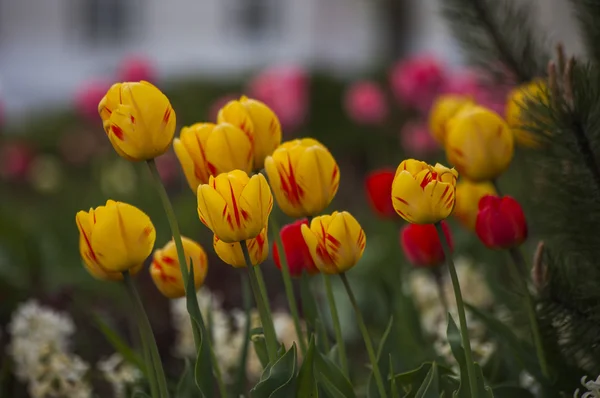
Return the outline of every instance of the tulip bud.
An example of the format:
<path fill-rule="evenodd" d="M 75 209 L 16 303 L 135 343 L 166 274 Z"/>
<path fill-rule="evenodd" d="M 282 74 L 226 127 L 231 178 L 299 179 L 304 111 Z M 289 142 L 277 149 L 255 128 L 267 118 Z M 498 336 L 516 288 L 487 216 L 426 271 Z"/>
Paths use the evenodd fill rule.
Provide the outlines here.
<path fill-rule="evenodd" d="M 514 134 L 517 144 L 527 147 L 534 147 L 539 146 L 539 141 L 534 134 L 524 129 L 531 124 L 526 118 L 528 102 L 532 101 L 536 101 L 548 104 L 547 84 L 543 81 L 539 80 L 524 85 L 516 88 L 510 93 L 508 101 L 506 105 L 506 119 Z"/>
<path fill-rule="evenodd" d="M 315 274 L 319 272 L 315 265 L 302 234 L 301 229 L 302 225 L 308 226 L 308 221 L 304 219 L 284 226 L 280 231 L 280 235 L 289 271 L 291 276 L 298 277 L 305 271 L 310 275 Z M 282 266 L 278 247 L 274 242 L 273 247 L 273 258 L 276 265 L 280 270 Z"/>
<path fill-rule="evenodd" d="M 220 239 L 214 234 L 213 245 L 216 253 L 222 261 L 234 267 L 238 268 L 247 266 L 240 243 L 238 242 L 228 243 Z M 255 266 L 265 261 L 268 256 L 269 248 L 267 233 L 267 229 L 265 228 L 261 230 L 259 235 L 254 238 L 246 240 L 246 244 L 249 252 L 252 265 Z"/>
<path fill-rule="evenodd" d="M 461 112 L 448 123 L 448 134 L 446 138 L 446 151 L 448 160 L 458 171 L 464 177 L 475 182 L 489 181 L 495 179 L 507 169 L 513 157 L 514 139 L 511 131 L 505 121 L 498 115 L 492 111 L 480 106 L 473 106 Z"/>
<path fill-rule="evenodd" d="M 284 213 L 293 218 L 308 217 L 321 213 L 330 203 L 338 190 L 340 175 L 338 165 L 329 151 L 319 142 L 313 139 L 306 138 L 286 142 L 282 144 L 269 156 L 265 160 L 265 170 L 268 176 L 275 197 L 279 206 Z"/>
<path fill-rule="evenodd" d="M 452 95 L 442 95 L 435 101 L 429 114 L 429 128 L 432 134 L 440 144 L 444 145 L 446 141 L 448 122 L 460 112 L 475 105 L 471 98 L 466 96 Z"/>
<path fill-rule="evenodd" d="M 200 185 L 197 192 L 198 212 L 200 221 L 208 227 L 221 240 L 227 243 L 232 243 L 255 238 L 267 226 L 268 218 L 273 206 L 273 198 L 268 184 L 263 174 L 257 174 L 249 178 L 245 171 L 235 170 L 228 173 L 223 173 L 215 177 L 210 177 L 209 183 Z"/>
<path fill-rule="evenodd" d="M 470 230 L 474 231 L 478 212 L 480 199 L 487 195 L 496 195 L 497 193 L 493 185 L 489 182 L 481 183 L 476 183 L 466 180 L 461 180 L 456 187 L 456 203 L 453 214 L 464 227 Z"/>
<path fill-rule="evenodd" d="M 319 216 L 314 218 L 311 222 L 310 227 L 307 225 L 301 225 L 301 232 L 310 252 L 312 258 L 317 268 L 322 272 L 326 274 L 337 274 L 345 272 L 354 266 L 359 261 L 363 254 L 366 244 L 366 236 L 361 226 L 355 218 L 349 213 L 345 211 L 343 212 L 335 212 L 330 215 Z"/>
<path fill-rule="evenodd" d="M 183 127 L 180 133 L 180 137 L 174 140 L 173 146 L 190 187 L 196 193 L 199 185 L 208 183 L 210 176 L 215 176 L 235 170 L 241 170 L 247 172 L 252 171 L 252 143 L 243 131 L 231 124 L 223 123 L 217 125 L 210 123 L 197 123 L 188 127 Z"/>
<path fill-rule="evenodd" d="M 407 221 L 414 224 L 433 224 L 446 218 L 452 213 L 455 202 L 455 190 L 458 174 L 454 169 L 447 168 L 440 164 L 431 166 L 424 162 L 411 159 L 403 161 L 398 167 L 392 186 L 392 200 L 394 208 L 399 215 Z"/>
<path fill-rule="evenodd" d="M 155 241 L 156 234 L 155 229 L 149 217 L 139 209 L 126 203 L 108 200 L 105 206 L 100 206 L 87 212 L 83 211 L 77 212 L 76 221 L 80 234 L 79 247 L 84 264 L 92 276 L 104 280 L 121 280 L 123 271 L 128 271 L 132 274 L 139 272 L 144 262 L 152 251 Z"/>
<path fill-rule="evenodd" d="M 156 286 L 162 294 L 168 298 L 179 298 L 185 296 L 185 288 L 175 243 L 172 239 L 161 249 L 156 250 L 150 268 L 150 274 Z M 185 237 L 181 237 L 188 269 L 189 271 L 191 261 L 194 272 L 194 283 L 196 290 L 201 287 L 205 279 L 208 267 L 206 254 L 204 250 L 199 244 L 192 240 Z"/>
<path fill-rule="evenodd" d="M 271 154 L 280 145 L 282 133 L 279 120 L 274 112 L 266 105 L 262 102 L 242 96 L 239 101 L 234 100 L 227 103 L 218 113 L 218 121 L 231 123 L 243 130 L 252 142 L 254 158 L 254 169 L 257 170 L 264 168 L 264 159 Z"/>
<path fill-rule="evenodd" d="M 369 173 L 366 178 L 366 190 L 369 201 L 373 209 L 380 217 L 386 218 L 397 217 L 392 202 L 392 185 L 395 175 L 395 171 L 392 169 L 382 169 Z"/>
<path fill-rule="evenodd" d="M 487 195 L 483 197 L 479 203 L 479 210 L 476 222 L 476 232 L 479 238 L 488 248 L 495 249 L 506 249 L 518 246 L 526 240 L 528 232 L 525 216 L 519 203 L 513 198 L 508 196 L 500 197 Z"/>
<path fill-rule="evenodd" d="M 158 88 L 147 82 L 137 82 L 117 83 L 113 85 L 99 103 L 98 109 L 106 133 L 116 152 L 125 159 L 135 161 L 147 160 L 152 159 L 166 152 L 171 144 L 175 130 L 176 120 L 175 113 L 168 99 Z"/>
<path fill-rule="evenodd" d="M 445 260 L 445 256 L 443 250 L 435 225 L 431 224 L 408 224 L 400 231 L 400 243 L 406 257 L 410 263 L 417 267 L 433 267 L 441 265 Z M 453 244 L 450 231 L 445 221 L 441 221 L 441 225 L 446 239 L 452 252 Z"/>

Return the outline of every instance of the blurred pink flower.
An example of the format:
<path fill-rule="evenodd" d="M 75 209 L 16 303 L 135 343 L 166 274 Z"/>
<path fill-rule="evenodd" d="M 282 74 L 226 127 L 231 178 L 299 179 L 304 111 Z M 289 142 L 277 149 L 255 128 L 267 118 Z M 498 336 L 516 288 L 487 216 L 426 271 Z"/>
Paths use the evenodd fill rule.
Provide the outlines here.
<path fill-rule="evenodd" d="M 400 137 L 401 145 L 408 155 L 416 157 L 424 157 L 436 153 L 441 148 L 430 132 L 426 123 L 419 121 L 410 121 L 405 123 L 400 133 Z"/>
<path fill-rule="evenodd" d="M 94 79 L 82 83 L 75 93 L 75 108 L 79 115 L 92 123 L 98 123 L 101 127 L 102 123 L 98 113 L 98 104 L 111 86 L 108 81 Z"/>
<path fill-rule="evenodd" d="M 436 96 L 439 95 L 446 81 L 446 72 L 443 65 L 434 56 L 423 54 L 404 60 L 398 61 L 392 68 L 390 75 L 390 81 L 392 90 L 397 99 L 405 105 L 425 113 L 429 110 Z"/>
<path fill-rule="evenodd" d="M 152 83 L 156 82 L 157 72 L 154 65 L 150 59 L 141 55 L 131 55 L 122 59 L 122 60 L 118 67 L 117 74 L 117 80 L 123 82 L 128 82 L 132 81 L 135 82 L 144 80 Z"/>
<path fill-rule="evenodd" d="M 304 122 L 307 116 L 309 101 L 309 77 L 304 69 L 297 67 L 276 67 L 265 70 L 253 78 L 248 87 L 249 93 L 249 97 L 255 98 L 267 104 L 277 115 L 284 129 L 296 129 Z"/>
<path fill-rule="evenodd" d="M 160 176 L 165 185 L 169 185 L 175 181 L 179 175 L 180 168 L 178 160 L 173 151 L 169 151 L 164 154 L 156 158 L 156 165 Z"/>
<path fill-rule="evenodd" d="M 30 169 L 34 156 L 34 151 L 30 145 L 24 142 L 12 142 L 4 144 L 0 148 L 0 178 L 8 180 L 19 180 L 26 177 Z"/>
<path fill-rule="evenodd" d="M 388 105 L 386 101 L 384 92 L 375 82 L 367 81 L 360 81 L 352 84 L 346 91 L 344 101 L 344 105 L 347 113 L 350 118 L 357 123 L 362 124 L 379 124 L 383 123 L 388 114 Z"/>
<path fill-rule="evenodd" d="M 223 106 L 230 101 L 239 99 L 240 95 L 233 93 L 229 93 L 221 96 L 214 100 L 208 110 L 208 120 L 211 122 L 216 122 L 218 113 Z"/>

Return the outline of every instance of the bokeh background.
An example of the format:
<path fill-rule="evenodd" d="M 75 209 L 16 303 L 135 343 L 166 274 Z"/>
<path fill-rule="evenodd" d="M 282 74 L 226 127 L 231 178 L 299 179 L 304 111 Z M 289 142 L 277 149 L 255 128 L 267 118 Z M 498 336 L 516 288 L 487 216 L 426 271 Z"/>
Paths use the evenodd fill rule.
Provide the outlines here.
<path fill-rule="evenodd" d="M 81 265 L 74 215 L 79 210 L 101 205 L 110 198 L 132 203 L 148 213 L 157 227 L 157 248 L 167 242 L 171 232 L 144 165 L 130 163 L 118 157 L 109 145 L 97 113 L 97 102 L 114 81 L 149 79 L 166 93 L 176 110 L 178 127 L 202 121 L 213 121 L 220 105 L 243 94 L 263 100 L 277 112 L 283 125 L 284 140 L 307 136 L 318 139 L 330 149 L 341 167 L 341 187 L 330 209 L 351 210 L 367 232 L 367 250 L 363 261 L 350 274 L 375 333 L 384 329 L 390 313 L 390 297 L 403 289 L 403 275 L 409 271 L 397 242 L 401 220 L 382 220 L 372 211 L 365 193 L 365 177 L 371 170 L 395 166 L 407 156 L 445 162 L 443 153 L 428 133 L 427 112 L 435 95 L 452 92 L 473 94 L 481 102 L 502 112 L 510 86 L 500 85 L 489 74 L 465 67 L 460 50 L 448 31 L 433 0 L 0 0 L 0 330 L 0 358 L 7 343 L 6 325 L 18 303 L 33 297 L 54 308 L 69 312 L 77 323 L 76 351 L 90 363 L 113 351 L 90 318 L 91 313 L 108 314 L 115 328 L 128 335 L 127 312 L 122 306 L 125 296 L 122 286 L 93 280 Z M 240 272 L 222 263 L 212 251 L 212 235 L 197 219 L 195 197 L 187 185 L 173 152 L 157 159 L 161 175 L 171 195 L 183 233 L 203 244 L 210 258 L 206 285 L 222 299 L 224 307 L 241 307 Z M 540 4 L 537 22 L 575 54 L 582 51 L 566 1 L 537 0 Z M 163 353 L 168 354 L 174 338 L 168 301 L 157 292 L 146 271 L 137 278 Z M 506 259 L 484 250 L 474 238 L 453 222 L 456 252 L 486 266 L 485 271 L 493 281 L 503 274 L 493 267 Z M 287 309 L 280 274 L 269 259 L 263 266 L 273 307 Z M 527 192 L 518 157 L 500 183 L 527 205 Z M 345 335 L 350 342 L 358 339 L 346 300 L 339 294 Z M 22 386 L 8 374 L 8 391 L 24 395 Z M 280 224 L 290 221 L 274 210 Z"/>

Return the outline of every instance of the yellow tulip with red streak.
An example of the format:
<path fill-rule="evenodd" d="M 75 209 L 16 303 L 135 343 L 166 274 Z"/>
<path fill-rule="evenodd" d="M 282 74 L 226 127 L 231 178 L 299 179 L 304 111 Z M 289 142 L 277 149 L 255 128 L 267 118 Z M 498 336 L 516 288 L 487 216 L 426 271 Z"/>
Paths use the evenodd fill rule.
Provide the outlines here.
<path fill-rule="evenodd" d="M 409 159 L 401 162 L 397 169 L 392 185 L 392 204 L 397 213 L 408 222 L 415 224 L 433 224 L 446 218 L 452 213 L 455 203 L 455 191 L 458 175 L 457 171 L 438 164 L 432 166 L 422 161 Z"/>
<path fill-rule="evenodd" d="M 167 97 L 155 86 L 145 81 L 139 82 L 115 83 L 101 100 L 98 106 L 98 110 L 103 123 L 104 129 L 115 151 L 122 157 L 128 160 L 137 161 L 152 159 L 163 154 L 169 149 L 174 135 L 176 124 L 176 115 Z"/>
<path fill-rule="evenodd" d="M 524 113 L 527 111 L 528 101 L 539 101 L 546 104 L 548 103 L 547 84 L 542 80 L 538 80 L 526 84 L 516 88 L 510 93 L 506 108 L 506 119 L 513 132 L 517 144 L 527 147 L 537 147 L 540 143 L 538 138 L 536 138 L 535 134 L 525 130 L 526 125 L 532 122 L 525 121 Z"/>
<path fill-rule="evenodd" d="M 230 101 L 223 107 L 220 110 L 217 118 L 219 122 L 228 122 L 242 129 L 251 140 L 253 148 L 254 161 L 253 165 L 255 170 L 261 170 L 264 166 L 264 161 L 267 156 L 271 155 L 276 148 L 280 145 L 282 134 L 280 122 L 276 114 L 265 104 L 257 100 L 243 96 L 238 100 Z"/>
<path fill-rule="evenodd" d="M 227 123 L 214 124 L 210 123 L 198 123 L 181 129 L 180 136 L 173 141 L 173 146 L 189 185 L 195 193 L 199 185 L 208 183 L 210 176 L 215 176 L 238 169 L 243 171 L 250 172 L 252 168 L 253 160 L 252 144 L 245 133 L 234 125 Z"/>
<path fill-rule="evenodd" d="M 479 210 L 479 202 L 481 198 L 487 195 L 498 195 L 493 185 L 490 182 L 476 183 L 466 180 L 461 180 L 456 187 L 456 202 L 453 214 L 465 228 L 474 231 L 478 212 Z"/>
<path fill-rule="evenodd" d="M 161 293 L 168 298 L 177 298 L 185 296 L 185 288 L 175 243 L 172 239 L 161 249 L 155 250 L 150 269 L 150 273 L 154 283 Z M 190 261 L 193 266 L 194 280 L 194 285 L 196 290 L 200 288 L 204 282 L 207 273 L 208 267 L 207 255 L 201 245 L 191 239 L 181 236 L 188 270 L 190 269 Z"/>
<path fill-rule="evenodd" d="M 302 235 L 317 268 L 322 272 L 328 274 L 337 274 L 345 272 L 357 264 L 364 252 L 366 245 L 366 235 L 360 224 L 350 213 L 343 211 L 313 218 L 309 226 L 304 224 L 301 228 Z"/>
<path fill-rule="evenodd" d="M 297 218 L 313 216 L 322 212 L 331 202 L 338 190 L 340 179 L 339 167 L 329 150 L 318 141 L 310 138 L 304 138 L 286 142 L 282 144 L 269 156 L 265 160 L 264 166 L 276 200 L 281 210 L 290 217 Z"/>
<path fill-rule="evenodd" d="M 457 95 L 449 95 L 442 95 L 436 99 L 429 113 L 429 128 L 431 133 L 438 142 L 443 145 L 445 144 L 447 133 L 447 124 L 451 119 L 462 111 L 470 107 L 475 105 L 475 103 L 470 97 Z"/>
<path fill-rule="evenodd" d="M 209 179 L 209 183 L 200 185 L 197 192 L 198 212 L 200 220 L 205 225 L 221 240 L 227 243 L 239 242 L 257 237 L 263 229 L 267 227 L 268 218 L 273 206 L 273 198 L 268 184 L 263 174 L 258 174 L 251 177 L 241 170 L 235 170 L 228 173 L 223 173 Z"/>
<path fill-rule="evenodd" d="M 133 206 L 125 203 L 108 200 L 105 205 L 87 211 L 79 211 L 76 216 L 76 223 L 80 234 L 79 245 L 80 253 L 86 268 L 91 275 L 98 279 L 116 281 L 123 279 L 122 272 L 128 271 L 132 274 L 139 272 L 145 261 L 151 253 L 155 243 L 156 231 L 150 219 L 144 212 Z"/>
<path fill-rule="evenodd" d="M 514 151 L 514 141 L 513 134 L 505 121 L 496 113 L 484 107 L 478 106 L 473 106 L 454 117 L 448 124 L 448 134 L 446 138 L 446 153 L 449 163 L 454 166 L 463 177 L 475 182 L 491 181 L 503 173 L 511 163 Z"/>
<path fill-rule="evenodd" d="M 216 253 L 223 262 L 237 268 L 246 267 L 247 265 L 239 242 L 229 243 L 223 241 L 215 235 L 213 239 L 213 245 Z M 254 238 L 246 240 L 246 245 L 247 245 L 252 265 L 255 266 L 265 261 L 268 256 L 269 250 L 269 246 L 267 234 L 267 228 L 264 228 L 259 235 Z"/>

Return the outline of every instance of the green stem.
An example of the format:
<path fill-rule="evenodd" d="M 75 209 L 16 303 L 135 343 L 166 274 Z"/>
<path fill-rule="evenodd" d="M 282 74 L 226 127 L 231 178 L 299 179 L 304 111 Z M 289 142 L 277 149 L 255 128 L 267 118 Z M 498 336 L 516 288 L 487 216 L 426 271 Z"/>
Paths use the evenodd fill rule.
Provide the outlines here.
<path fill-rule="evenodd" d="M 277 358 L 278 344 L 273 322 L 269 317 L 266 305 L 262 295 L 261 294 L 258 280 L 256 272 L 251 260 L 246 241 L 241 241 L 240 244 L 248 270 L 249 279 L 254 296 L 257 308 L 258 309 L 265 337 L 269 362 L 273 362 Z"/>
<path fill-rule="evenodd" d="M 331 283 L 331 277 L 326 274 L 322 274 L 331 315 L 339 356 L 340 363 L 342 370 L 347 377 L 349 375 L 349 371 L 344 341 L 341 329 L 341 326 Z"/>
<path fill-rule="evenodd" d="M 244 386 L 245 386 L 247 380 L 246 373 L 247 360 L 250 342 L 251 314 L 252 300 L 250 290 L 247 279 L 242 278 L 241 284 L 242 286 L 242 292 L 244 309 L 246 317 L 246 323 L 244 329 L 244 334 L 245 338 L 240 355 L 240 359 L 235 380 L 236 380 L 234 390 L 234 397 L 243 397 Z"/>
<path fill-rule="evenodd" d="M 535 305 L 532 297 L 528 288 L 526 279 L 523 273 L 526 272 L 526 264 L 521 252 L 518 248 L 514 247 L 509 249 L 509 253 L 512 259 L 511 263 L 513 271 L 516 275 L 519 284 L 525 299 L 531 329 L 534 343 L 536 350 L 542 373 L 546 379 L 550 380 L 550 374 L 543 346 L 539 325 L 536 314 Z"/>
<path fill-rule="evenodd" d="M 134 311 L 137 314 L 138 324 L 141 336 L 145 338 L 148 346 L 149 356 L 151 360 L 151 365 L 156 375 L 156 383 L 158 387 L 158 397 L 164 398 L 168 398 L 169 396 L 166 379 L 164 371 L 155 338 L 153 333 L 152 328 L 140 297 L 130 276 L 128 271 L 123 272 L 124 281 L 131 299 L 135 307 Z"/>
<path fill-rule="evenodd" d="M 446 298 L 444 286 L 443 281 L 443 276 L 439 267 L 432 269 L 432 273 L 434 277 L 438 292 L 439 297 L 441 302 L 445 318 L 449 312 L 449 307 Z"/>
<path fill-rule="evenodd" d="M 171 201 L 161 179 L 154 159 L 149 159 L 147 163 L 154 184 L 160 198 L 168 220 L 172 233 L 178 257 L 184 288 L 186 291 L 186 296 L 189 294 L 196 296 L 196 292 L 188 293 L 189 279 L 189 272 L 178 223 Z M 218 363 L 209 337 L 205 342 L 208 346 L 210 352 L 213 371 L 221 396 L 226 397 L 226 391 Z M 187 310 L 191 317 L 197 320 L 200 324 L 202 335 L 209 336 L 198 304 L 197 299 L 187 301 Z M 198 333 L 194 333 L 195 348 L 198 350 L 202 343 L 202 337 Z"/>
<path fill-rule="evenodd" d="M 260 265 L 256 265 L 254 268 L 256 273 L 260 292 L 265 302 L 265 304 L 269 318 L 272 322 L 272 314 L 269 297 L 264 278 L 264 276 L 260 267 Z"/>
<path fill-rule="evenodd" d="M 292 315 L 302 354 L 305 354 L 307 349 L 306 342 L 302 331 L 296 298 L 294 293 L 292 281 L 284 247 L 280 234 L 280 229 L 273 219 L 273 217 L 270 217 L 271 229 L 274 235 L 281 263 L 281 268 L 285 291 L 290 311 Z"/>
<path fill-rule="evenodd" d="M 348 296 L 354 309 L 357 321 L 362 334 L 371 363 L 378 390 L 381 398 L 387 398 L 385 386 L 381 372 L 379 368 L 377 357 L 370 336 L 359 307 L 348 280 L 344 272 L 339 275 L 345 287 Z"/>
<path fill-rule="evenodd" d="M 450 274 L 456 301 L 461 333 L 461 338 L 467 364 L 467 372 L 472 398 L 478 398 L 478 393 L 474 363 L 467 326 L 465 309 L 457 273 L 452 258 L 451 250 L 450 249 L 440 222 L 435 223 L 439 239 L 441 243 Z"/>

